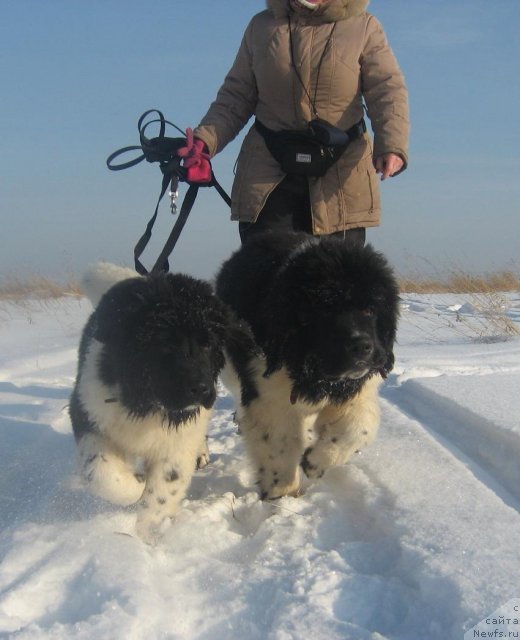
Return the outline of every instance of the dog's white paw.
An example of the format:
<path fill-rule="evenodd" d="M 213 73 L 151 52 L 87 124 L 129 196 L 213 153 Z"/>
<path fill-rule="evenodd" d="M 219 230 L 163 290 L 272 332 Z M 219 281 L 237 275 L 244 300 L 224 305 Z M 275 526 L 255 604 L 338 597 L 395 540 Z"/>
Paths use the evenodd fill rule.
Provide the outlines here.
<path fill-rule="evenodd" d="M 265 477 L 261 477 L 259 482 L 260 486 L 262 500 L 269 500 L 276 499 L 287 496 L 297 497 L 300 493 L 300 481 L 299 470 L 297 469 L 295 474 L 290 477 L 280 477 L 277 475 L 272 476 L 268 479 Z"/>
<path fill-rule="evenodd" d="M 326 452 L 323 449 L 320 451 L 313 447 L 309 447 L 304 453 L 301 463 L 301 466 L 306 476 L 312 479 L 321 478 L 327 469 L 334 465 L 334 460 L 330 453 L 330 451 Z"/>
<path fill-rule="evenodd" d="M 90 492 L 114 504 L 126 506 L 136 503 L 141 498 L 144 488 L 144 477 L 135 474 L 133 468 L 124 460 L 110 451 L 88 445 L 96 444 L 95 440 L 91 443 L 85 438 L 80 444 L 79 454 L 81 475 Z"/>
<path fill-rule="evenodd" d="M 315 446 L 307 448 L 302 458 L 301 466 L 305 474 L 308 478 L 314 479 L 321 478 L 328 469 L 332 467 L 344 464 L 350 459 L 354 452 L 358 450 L 358 446 L 349 446 L 343 448 L 333 441 L 329 442 L 318 441 Z M 362 445 L 367 443 L 360 443 Z"/>
<path fill-rule="evenodd" d="M 210 461 L 209 454 L 210 453 L 203 453 L 198 456 L 196 463 L 196 469 L 198 470 L 202 469 L 208 465 Z"/>
<path fill-rule="evenodd" d="M 210 457 L 209 450 L 207 442 L 207 437 L 205 438 L 203 449 L 199 453 L 196 460 L 196 470 L 202 469 L 208 465 L 210 461 Z"/>

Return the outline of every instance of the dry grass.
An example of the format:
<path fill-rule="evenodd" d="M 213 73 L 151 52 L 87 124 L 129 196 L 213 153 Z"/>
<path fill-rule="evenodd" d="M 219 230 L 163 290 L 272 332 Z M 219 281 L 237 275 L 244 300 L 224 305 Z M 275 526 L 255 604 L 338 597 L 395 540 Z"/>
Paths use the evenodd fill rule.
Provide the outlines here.
<path fill-rule="evenodd" d="M 486 343 L 503 341 L 520 336 L 520 326 L 509 313 L 510 306 L 508 301 L 506 292 L 487 292 L 458 293 L 456 299 L 460 302 L 454 304 L 453 293 L 432 294 L 431 312 L 422 318 L 421 329 L 435 338 L 438 329 L 449 329 L 449 334 L 458 336 L 467 340 Z M 443 308 L 442 313 L 433 311 L 438 307 Z M 441 331 L 442 336 L 447 334 Z M 439 342 L 438 338 L 432 341 Z"/>
<path fill-rule="evenodd" d="M 399 288 L 402 293 L 433 294 L 442 293 L 493 294 L 503 292 L 520 292 L 520 272 L 509 270 L 482 276 L 478 276 L 466 273 L 462 270 L 453 270 L 445 275 L 436 275 L 432 277 L 416 276 L 398 276 Z M 47 277 L 37 275 L 21 279 L 17 277 L 0 275 L 0 300 L 15 302 L 29 299 L 46 300 L 55 299 L 66 296 L 82 297 L 83 293 L 79 282 L 72 278 L 62 283 Z"/>
<path fill-rule="evenodd" d="M 398 277 L 400 292 L 407 293 L 429 294 L 434 293 L 461 293 L 480 294 L 504 292 L 520 292 L 520 273 L 510 270 L 482 276 L 473 275 L 455 270 L 442 277 L 436 276 L 431 278 L 417 277 Z"/>
<path fill-rule="evenodd" d="M 453 332 L 467 339 L 482 341 L 490 341 L 501 340 L 520 335 L 519 325 L 508 314 L 508 303 L 506 294 L 512 292 L 520 292 L 520 273 L 514 270 L 510 270 L 492 274 L 488 276 L 474 276 L 459 269 L 453 271 L 442 277 L 404 277 L 398 278 L 401 294 L 441 294 L 437 301 L 447 306 L 453 303 L 451 294 L 462 294 L 465 300 L 477 313 L 457 313 L 451 317 L 433 317 L 431 331 L 433 336 L 439 327 L 440 323 Z M 47 277 L 37 275 L 23 279 L 17 277 L 0 275 L 0 303 L 4 303 L 0 310 L 4 310 L 13 304 L 29 309 L 31 300 L 35 300 L 46 305 L 63 297 L 81 298 L 83 294 L 80 284 L 73 278 L 61 283 Z"/>
<path fill-rule="evenodd" d="M 453 304 L 452 294 L 458 294 L 472 312 L 454 312 L 453 318 L 444 315 L 431 319 L 435 329 L 443 324 L 453 332 L 467 339 L 489 342 L 520 336 L 520 326 L 509 316 L 507 293 L 520 293 L 520 272 L 515 269 L 484 275 L 474 275 L 454 268 L 442 276 L 438 274 L 430 278 L 418 277 L 407 277 L 399 278 L 400 293 L 407 294 L 435 295 L 436 303 L 448 307 Z"/>
<path fill-rule="evenodd" d="M 45 301 L 57 299 L 64 296 L 73 297 L 79 297 L 83 295 L 81 288 L 78 282 L 72 280 L 64 283 L 60 283 L 44 276 L 34 276 L 23 279 L 15 277 L 5 276 L 0 276 L 0 300 L 17 303 L 23 303 L 30 299 L 41 300 Z"/>

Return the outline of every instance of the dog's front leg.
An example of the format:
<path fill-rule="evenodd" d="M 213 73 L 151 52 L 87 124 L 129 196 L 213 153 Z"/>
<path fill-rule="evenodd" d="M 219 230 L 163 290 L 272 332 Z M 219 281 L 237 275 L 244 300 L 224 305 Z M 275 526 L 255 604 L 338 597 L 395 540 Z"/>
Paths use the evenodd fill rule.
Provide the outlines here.
<path fill-rule="evenodd" d="M 142 499 L 138 505 L 137 522 L 136 526 L 138 535 L 145 541 L 152 544 L 158 540 L 162 523 L 175 515 L 186 493 L 197 465 L 197 459 L 206 447 L 206 431 L 211 412 L 202 408 L 198 419 L 180 425 L 168 433 L 164 439 L 158 439 L 155 451 L 148 456 L 147 464 L 146 483 Z"/>
<path fill-rule="evenodd" d="M 175 456 L 170 456 L 162 458 L 148 467 L 145 489 L 142 499 L 139 503 L 138 508 L 136 529 L 138 534 L 145 542 L 154 543 L 159 538 L 161 525 L 166 519 L 174 516 L 178 509 L 179 505 L 186 493 L 196 466 L 196 458 L 192 457 L 189 464 Z"/>
<path fill-rule="evenodd" d="M 247 408 L 242 408 L 238 420 L 241 432 L 245 440 L 246 448 L 255 468 L 262 499 L 275 499 L 288 495 L 295 496 L 299 495 L 300 483 L 299 466 L 304 449 L 304 433 L 307 426 L 314 423 L 315 416 L 310 417 L 301 414 L 287 403 L 286 408 L 274 405 L 269 397 L 255 399 Z"/>
<path fill-rule="evenodd" d="M 262 499 L 275 499 L 287 495 L 297 496 L 300 488 L 299 465 L 303 449 L 302 440 L 278 424 L 274 425 L 266 423 L 250 422 L 246 419 L 240 422 L 240 427 L 246 442 L 246 447 L 256 471 Z"/>
<path fill-rule="evenodd" d="M 366 382 L 359 393 L 344 404 L 339 406 L 329 405 L 320 412 L 316 422 L 316 429 L 318 436 L 317 442 L 306 450 L 302 460 L 302 467 L 306 475 L 311 478 L 321 477 L 328 468 L 344 464 L 354 452 L 370 444 L 376 436 L 380 420 L 380 414 L 378 394 L 378 388 L 381 382 L 380 376 L 376 375 Z"/>

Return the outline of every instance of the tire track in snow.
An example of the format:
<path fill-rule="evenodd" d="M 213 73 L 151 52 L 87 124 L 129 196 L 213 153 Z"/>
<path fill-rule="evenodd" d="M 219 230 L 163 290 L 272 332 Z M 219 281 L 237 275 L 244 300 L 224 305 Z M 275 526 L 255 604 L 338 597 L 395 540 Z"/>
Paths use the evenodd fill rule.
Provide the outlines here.
<path fill-rule="evenodd" d="M 518 590 L 517 543 L 520 538 L 520 518 L 517 510 L 510 508 L 497 491 L 475 474 L 473 470 L 422 423 L 411 417 L 393 401 L 382 400 L 382 426 L 376 442 L 363 454 L 357 463 L 375 486 L 384 487 L 387 495 L 393 496 L 391 512 L 387 512 L 399 534 L 399 546 L 404 552 L 394 570 L 407 576 L 417 587 L 416 599 L 398 636 L 399 640 L 424 638 L 457 640 L 490 611 L 506 602 Z M 408 635 L 408 629 L 415 629 L 415 635 Z"/>
<path fill-rule="evenodd" d="M 382 396 L 408 416 L 419 421 L 444 447 L 470 468 L 477 478 L 510 506 L 520 512 L 520 437 L 518 433 L 508 429 L 479 414 L 475 413 L 451 399 L 443 396 L 414 380 L 408 380 L 399 386 L 388 385 L 383 389 Z"/>

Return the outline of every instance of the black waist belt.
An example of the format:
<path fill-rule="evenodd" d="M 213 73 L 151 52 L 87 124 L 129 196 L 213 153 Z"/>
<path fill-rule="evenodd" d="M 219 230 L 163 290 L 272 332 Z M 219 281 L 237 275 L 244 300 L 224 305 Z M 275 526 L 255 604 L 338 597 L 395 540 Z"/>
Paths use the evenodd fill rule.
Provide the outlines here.
<path fill-rule="evenodd" d="M 364 119 L 362 118 L 361 120 L 346 131 L 346 133 L 350 141 L 352 141 L 362 137 L 367 130 L 367 127 Z"/>
<path fill-rule="evenodd" d="M 363 136 L 363 134 L 367 131 L 367 127 L 364 118 L 345 131 L 349 143 Z M 254 126 L 264 139 L 267 137 L 279 136 L 281 134 L 286 134 L 288 130 L 276 131 L 268 128 L 257 118 L 255 118 Z M 301 133 L 297 130 L 291 130 L 291 133 Z"/>
<path fill-rule="evenodd" d="M 320 177 L 324 176 L 330 167 L 340 158 L 351 142 L 361 137 L 366 132 L 366 125 L 364 119 L 361 120 L 346 131 L 340 129 L 323 120 L 316 119 L 308 123 L 307 130 L 290 130 L 272 131 L 257 119 L 255 119 L 255 128 L 263 138 L 270 153 L 277 161 L 285 173 Z"/>

